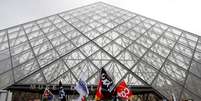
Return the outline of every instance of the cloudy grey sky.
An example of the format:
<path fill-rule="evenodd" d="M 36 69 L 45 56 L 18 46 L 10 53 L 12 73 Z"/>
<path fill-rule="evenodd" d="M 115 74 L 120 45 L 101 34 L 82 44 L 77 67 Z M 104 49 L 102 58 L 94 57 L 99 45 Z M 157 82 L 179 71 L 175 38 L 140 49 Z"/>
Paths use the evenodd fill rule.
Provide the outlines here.
<path fill-rule="evenodd" d="M 201 1 L 199 0 L 0 0 L 0 29 L 2 29 L 33 20 L 43 17 L 47 16 L 64 11 L 81 6 L 99 1 L 102 1 L 131 11 L 145 16 L 151 18 L 155 19 L 160 21 L 174 26 L 188 31 L 196 34 L 201 35 L 201 26 L 200 28 L 201 20 Z"/>

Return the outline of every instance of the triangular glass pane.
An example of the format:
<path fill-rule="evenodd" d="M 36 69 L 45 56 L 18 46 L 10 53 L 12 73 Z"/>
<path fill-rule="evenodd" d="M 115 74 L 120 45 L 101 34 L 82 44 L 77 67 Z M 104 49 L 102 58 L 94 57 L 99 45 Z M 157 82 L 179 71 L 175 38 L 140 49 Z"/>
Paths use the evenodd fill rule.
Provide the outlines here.
<path fill-rule="evenodd" d="M 101 26 L 95 29 L 101 33 L 104 33 L 110 29 L 110 28 L 104 25 Z"/>
<path fill-rule="evenodd" d="M 13 67 L 14 67 L 26 62 L 27 61 L 33 58 L 34 56 L 32 50 L 30 49 L 31 50 L 27 50 L 16 55 L 12 57 L 12 61 Z"/>
<path fill-rule="evenodd" d="M 38 72 L 33 74 L 28 77 L 27 77 L 18 83 L 19 84 L 46 84 L 46 82 L 45 82 L 43 74 L 40 74 L 43 72 L 38 71 Z"/>
<path fill-rule="evenodd" d="M 185 37 L 182 37 L 179 39 L 179 42 L 186 46 L 189 47 L 189 48 L 194 49 L 196 45 L 197 37 L 191 37 L 191 35 L 188 35 L 189 37 L 191 37 L 191 38 L 188 39 L 186 36 Z M 184 33 L 182 35 L 184 35 Z M 191 38 L 193 38 L 191 39 Z M 193 39 L 195 39 L 193 40 Z"/>
<path fill-rule="evenodd" d="M 166 61 L 165 65 L 162 67 L 161 71 L 169 77 L 178 82 L 182 84 L 183 84 L 187 74 L 186 75 L 186 70 L 184 70 L 180 67 L 177 66 L 169 61 Z"/>
<path fill-rule="evenodd" d="M 99 72 L 97 72 L 91 76 L 89 80 L 88 78 L 87 84 L 90 85 L 98 85 L 98 81 L 100 78 Z"/>
<path fill-rule="evenodd" d="M 105 25 L 110 28 L 113 28 L 118 25 L 116 22 L 112 21 L 109 22 Z"/>
<path fill-rule="evenodd" d="M 96 21 L 92 21 L 94 22 L 89 23 L 89 27 L 90 26 L 93 28 L 95 28 L 101 25 L 102 24 Z"/>
<path fill-rule="evenodd" d="M 193 50 L 188 47 L 185 46 L 180 43 L 177 43 L 174 49 L 176 52 L 180 53 L 189 57 L 190 58 L 191 58 L 193 54 Z"/>
<path fill-rule="evenodd" d="M 100 33 L 99 32 L 95 30 L 92 30 L 84 34 L 88 37 L 88 38 L 93 39 L 100 35 Z"/>
<path fill-rule="evenodd" d="M 29 43 L 27 42 L 20 44 L 11 48 L 10 50 L 11 52 L 12 57 L 13 56 L 22 52 L 26 50 L 30 49 Z M 2 53 L 6 54 L 6 50 L 2 51 L 4 52 L 0 52 L 0 55 Z M 9 56 L 9 55 L 8 54 L 8 56 Z"/>
<path fill-rule="evenodd" d="M 70 42 L 68 42 L 70 41 L 66 42 L 57 47 L 56 48 L 56 49 L 61 56 L 66 54 L 73 50 L 74 49 L 75 49 L 74 45 Z"/>
<path fill-rule="evenodd" d="M 136 77 L 129 73 L 129 75 L 128 73 L 124 79 L 127 85 L 133 85 L 131 86 L 136 85 L 146 85 L 142 83 L 144 82 L 142 82 L 136 78 Z"/>
<path fill-rule="evenodd" d="M 103 35 L 105 36 L 112 40 L 116 39 L 119 35 L 119 33 L 115 32 L 117 31 L 112 30 Z"/>
<path fill-rule="evenodd" d="M 84 56 L 79 50 L 76 50 L 74 51 L 73 52 L 69 54 L 64 57 L 63 58 L 66 63 L 69 68 L 70 66 L 70 68 L 74 66 L 86 58 Z"/>
<path fill-rule="evenodd" d="M 63 43 L 63 42 L 67 41 L 67 40 L 59 30 L 57 30 L 52 32 L 46 33 L 47 38 L 51 41 L 53 45 L 56 45 L 55 42 L 56 41 L 59 43 Z M 59 38 L 60 37 L 61 38 L 62 36 L 62 39 L 58 40 L 52 41 L 55 39 Z"/>
<path fill-rule="evenodd" d="M 189 74 L 187 80 L 186 79 L 186 83 L 185 87 L 192 92 L 197 95 L 201 97 L 201 78 L 199 78 L 191 74 Z"/>
<path fill-rule="evenodd" d="M 201 49 L 198 51 L 198 48 L 197 48 L 197 51 L 195 51 L 195 53 L 194 53 L 194 59 L 198 62 L 201 63 Z M 200 45 L 200 48 L 201 48 L 201 45 Z M 197 47 L 198 47 L 198 46 Z"/>
<path fill-rule="evenodd" d="M 111 43 L 104 47 L 104 50 L 111 54 L 113 56 L 115 56 L 123 50 L 123 48 L 116 44 L 112 42 L 113 43 Z"/>
<path fill-rule="evenodd" d="M 149 65 L 143 61 L 141 61 L 131 70 L 142 79 L 149 84 L 150 84 L 156 75 L 157 73 L 156 69 L 155 69 L 150 65 Z"/>
<path fill-rule="evenodd" d="M 63 44 L 69 40 L 63 35 L 61 35 L 53 39 L 51 39 L 51 42 L 54 47 L 58 46 L 62 44 Z"/>
<path fill-rule="evenodd" d="M 137 56 L 140 57 L 147 51 L 147 50 L 148 49 L 143 46 L 137 43 L 134 43 L 128 47 L 129 52 L 130 51 Z"/>
<path fill-rule="evenodd" d="M 171 96 L 169 95 L 175 95 L 176 101 L 178 100 L 182 89 L 182 86 L 177 83 L 174 81 L 170 79 L 165 75 L 161 73 L 156 77 L 156 78 L 152 85 L 155 89 L 159 91 L 160 93 L 168 98 Z"/>
<path fill-rule="evenodd" d="M 39 36 L 41 37 L 34 38 L 30 40 L 31 46 L 34 47 L 38 45 L 41 45 L 47 41 L 47 40 L 48 39 L 43 36 Z"/>
<path fill-rule="evenodd" d="M 71 22 L 71 24 L 79 21 L 80 20 L 72 16 L 71 18 L 65 20 L 67 20 L 70 24 Z"/>
<path fill-rule="evenodd" d="M 111 42 L 111 40 L 104 36 L 101 36 L 99 37 L 93 41 L 101 47 L 104 47 L 106 45 L 110 42 Z"/>
<path fill-rule="evenodd" d="M 11 66 L 11 62 L 10 58 L 6 58 L 8 59 L 0 60 L 0 65 L 1 63 L 0 68 L 0 74 L 7 71 L 12 68 Z M 0 56 L 2 56 L 1 54 Z"/>
<path fill-rule="evenodd" d="M 142 35 L 138 33 L 133 30 L 128 30 L 130 31 L 127 31 L 124 35 L 132 40 L 135 40 L 141 36 Z"/>
<path fill-rule="evenodd" d="M 49 82 L 50 82 L 62 74 L 68 70 L 68 69 L 62 60 L 59 60 L 51 64 L 46 67 L 44 67 L 46 68 L 42 70 L 44 75 L 45 75 L 45 77 L 48 83 Z"/>
<path fill-rule="evenodd" d="M 9 71 L 2 74 L 0 74 L 0 89 L 3 89 L 14 83 L 13 75 L 12 74 L 12 70 Z"/>
<path fill-rule="evenodd" d="M 42 44 L 38 45 L 37 46 L 33 48 L 35 55 L 39 55 L 43 53 L 48 51 L 48 50 L 52 49 L 52 45 L 48 42 L 43 42 Z"/>
<path fill-rule="evenodd" d="M 6 31 L 0 31 L 0 35 L 1 39 L 0 37 L 0 43 L 1 43 L 8 40 L 7 37 Z"/>
<path fill-rule="evenodd" d="M 7 49 L 8 49 L 8 42 L 6 40 L 4 43 L 3 41 L 0 45 L 0 51 Z"/>
<path fill-rule="evenodd" d="M 105 16 L 109 15 L 107 14 L 106 14 L 102 12 L 101 12 L 103 17 L 97 21 L 100 23 L 105 24 L 110 20 L 104 17 Z"/>
<path fill-rule="evenodd" d="M 126 50 L 122 52 L 117 58 L 117 60 L 118 60 L 128 68 L 130 69 L 137 61 L 138 59 L 138 57 L 137 57 L 133 54 L 130 52 Z"/>
<path fill-rule="evenodd" d="M 132 43 L 132 40 L 129 39 L 123 36 L 120 37 L 114 41 L 123 47 L 125 48 Z"/>
<path fill-rule="evenodd" d="M 39 63 L 41 67 L 42 67 L 52 62 L 58 58 L 59 57 L 55 50 L 50 50 L 46 52 L 37 57 Z"/>
<path fill-rule="evenodd" d="M 176 28 L 172 27 L 170 27 L 169 29 L 168 27 L 168 31 L 176 35 L 180 35 L 182 32 L 182 31 Z"/>
<path fill-rule="evenodd" d="M 74 45 L 78 47 L 88 42 L 89 40 L 85 37 L 83 35 L 79 35 L 81 36 L 75 37 L 75 38 L 71 40 Z"/>
<path fill-rule="evenodd" d="M 165 31 L 161 29 L 155 26 L 153 27 L 149 30 L 147 30 L 149 31 L 145 33 L 145 35 L 154 41 L 156 41 L 159 37 L 159 36 Z"/>
<path fill-rule="evenodd" d="M 84 75 L 86 77 L 82 77 L 86 79 L 88 78 L 92 75 L 97 71 L 97 67 L 93 67 L 95 66 L 89 62 L 91 61 L 86 60 L 84 61 L 75 67 L 73 67 L 71 71 L 73 72 L 77 79 L 78 78 L 82 78 L 80 77 Z"/>
<path fill-rule="evenodd" d="M 67 25 L 61 28 L 61 31 L 66 34 L 67 33 L 73 31 L 74 28 L 71 26 L 67 24 Z"/>
<path fill-rule="evenodd" d="M 199 40 L 197 44 L 196 49 L 197 52 L 201 52 L 201 38 L 199 38 Z"/>
<path fill-rule="evenodd" d="M 128 28 L 122 25 L 117 27 L 115 29 L 113 29 L 121 34 L 125 34 L 124 33 L 129 30 Z"/>
<path fill-rule="evenodd" d="M 168 38 L 167 39 L 165 35 L 163 35 L 159 40 L 158 42 L 162 45 L 166 46 L 170 48 L 172 48 L 174 46 L 175 42 Z"/>
<path fill-rule="evenodd" d="M 176 64 L 177 64 L 187 70 L 190 64 L 190 58 L 187 57 L 177 52 L 173 51 L 172 51 L 169 57 L 168 58 L 168 59 Z"/>
<path fill-rule="evenodd" d="M 81 33 L 77 32 L 79 31 L 73 30 L 64 34 L 67 38 L 71 40 L 81 35 Z M 67 27 L 68 27 L 68 26 L 67 25 Z M 70 25 L 70 27 L 71 27 L 71 26 Z M 66 27 L 66 29 L 67 29 L 67 28 Z"/>
<path fill-rule="evenodd" d="M 166 59 L 157 54 L 151 51 L 150 51 L 144 55 L 143 60 L 155 67 L 155 68 L 160 69 L 160 68 L 164 61 Z"/>
<path fill-rule="evenodd" d="M 153 43 L 153 41 L 144 35 L 140 37 L 137 41 L 137 43 L 141 44 L 142 45 L 147 48 L 149 48 Z"/>
<path fill-rule="evenodd" d="M 130 29 L 134 27 L 135 27 L 135 23 L 134 25 L 130 20 L 121 25 L 128 27 Z M 133 15 L 132 14 L 132 16 L 133 16 Z M 129 31 L 130 31 L 130 30 L 129 29 Z M 127 32 L 128 32 L 128 31 L 127 30 Z"/>
<path fill-rule="evenodd" d="M 152 51 L 159 54 L 164 57 L 167 57 L 170 51 L 170 49 L 157 43 L 157 44 L 154 45 L 151 49 Z"/>
<path fill-rule="evenodd" d="M 109 75 L 110 75 L 112 79 L 113 79 L 115 83 L 119 82 L 122 78 L 127 72 L 127 70 L 116 62 L 113 61 L 111 62 L 106 66 L 104 67 L 106 71 L 108 74 Z"/>
<path fill-rule="evenodd" d="M 78 30 L 79 30 L 83 33 L 85 33 L 91 30 L 93 28 L 89 27 L 91 26 L 85 25 L 78 28 Z"/>
<path fill-rule="evenodd" d="M 31 40 L 37 37 L 42 37 L 43 34 L 42 31 L 40 31 L 38 26 L 37 25 L 33 25 L 33 26 L 30 27 L 32 28 L 28 28 L 30 32 L 28 33 L 27 34 L 27 35 L 29 39 L 30 40 Z M 26 28 L 25 31 L 27 30 L 28 31 Z"/>
<path fill-rule="evenodd" d="M 76 84 L 77 81 L 76 80 L 72 74 L 71 75 L 70 71 L 67 72 L 58 77 L 56 77 L 58 78 L 50 83 L 53 84 L 58 84 L 60 80 L 63 84 L 70 84 L 71 85 Z"/>
<path fill-rule="evenodd" d="M 95 54 L 90 57 L 90 60 L 100 69 L 101 68 L 111 60 L 111 58 L 104 52 L 100 50 L 101 51 L 96 52 Z"/>
<path fill-rule="evenodd" d="M 14 72 L 15 80 L 17 81 L 35 71 L 39 69 L 37 62 L 36 63 L 35 59 L 31 59 L 33 60 L 30 60 L 23 64 L 14 68 Z"/>
<path fill-rule="evenodd" d="M 191 72 L 197 76 L 201 78 L 201 63 L 195 62 L 197 61 L 192 61 L 190 69 Z"/>
<path fill-rule="evenodd" d="M 91 55 L 98 50 L 100 49 L 93 43 L 91 42 L 89 43 L 88 43 L 80 48 L 80 49 L 86 56 L 90 56 Z"/>

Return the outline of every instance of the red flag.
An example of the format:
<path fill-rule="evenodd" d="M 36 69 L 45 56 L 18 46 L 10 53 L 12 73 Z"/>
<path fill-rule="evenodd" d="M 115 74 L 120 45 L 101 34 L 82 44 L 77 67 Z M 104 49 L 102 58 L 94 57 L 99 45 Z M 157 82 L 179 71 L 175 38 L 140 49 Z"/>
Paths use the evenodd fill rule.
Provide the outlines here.
<path fill-rule="evenodd" d="M 132 97 L 133 94 L 132 93 L 127 86 L 124 80 L 117 86 L 116 91 L 118 96 L 123 99 L 130 99 L 128 98 Z"/>
<path fill-rule="evenodd" d="M 113 94 L 113 92 L 114 88 L 113 90 L 114 85 L 113 81 L 109 76 L 104 69 L 103 67 L 101 70 L 99 83 L 97 89 L 96 93 L 95 100 L 100 100 L 112 98 Z"/>
<path fill-rule="evenodd" d="M 95 100 L 101 100 L 102 96 L 101 89 L 102 85 L 101 80 L 100 80 L 98 85 L 95 97 Z"/>
<path fill-rule="evenodd" d="M 87 101 L 85 96 L 84 95 L 81 99 L 81 101 Z"/>

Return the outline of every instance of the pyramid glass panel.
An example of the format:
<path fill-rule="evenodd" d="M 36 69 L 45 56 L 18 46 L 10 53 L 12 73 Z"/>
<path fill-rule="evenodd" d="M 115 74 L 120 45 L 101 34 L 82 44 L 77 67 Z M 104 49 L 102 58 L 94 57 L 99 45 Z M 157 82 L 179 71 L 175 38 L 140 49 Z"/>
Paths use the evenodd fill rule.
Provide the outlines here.
<path fill-rule="evenodd" d="M 200 101 L 201 99 L 201 37 L 195 34 L 186 31 L 135 13 L 101 2 L 95 3 L 78 8 L 70 10 L 46 17 L 11 27 L 6 29 L 0 30 L 0 89 L 6 89 L 16 84 L 56 84 L 60 81 L 68 85 L 74 85 L 84 73 L 85 74 L 87 85 L 97 85 L 101 68 L 105 68 L 105 69 L 115 82 L 115 85 L 119 84 L 124 79 L 129 87 L 144 86 L 151 87 L 166 98 L 173 95 L 179 100 L 184 98 L 196 101 Z"/>

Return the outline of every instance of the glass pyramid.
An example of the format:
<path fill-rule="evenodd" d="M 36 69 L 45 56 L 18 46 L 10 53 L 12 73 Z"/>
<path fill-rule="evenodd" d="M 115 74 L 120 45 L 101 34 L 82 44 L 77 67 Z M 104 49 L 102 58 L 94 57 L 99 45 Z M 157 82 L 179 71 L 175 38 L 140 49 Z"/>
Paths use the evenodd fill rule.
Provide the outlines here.
<path fill-rule="evenodd" d="M 167 97 L 174 94 L 178 100 L 181 98 L 189 98 L 197 101 L 201 101 L 201 37 L 194 34 L 149 18 L 143 16 L 111 5 L 100 2 L 78 8 L 67 11 L 29 22 L 5 29 L 0 31 L 0 89 L 4 89 L 14 84 L 57 84 L 60 80 L 65 84 L 75 84 L 82 73 L 86 73 L 87 83 L 89 85 L 97 85 L 98 75 L 101 68 L 105 68 L 110 75 L 114 78 L 116 85 L 122 80 L 125 80 L 128 85 L 146 85 L 152 87 L 163 95 Z"/>

